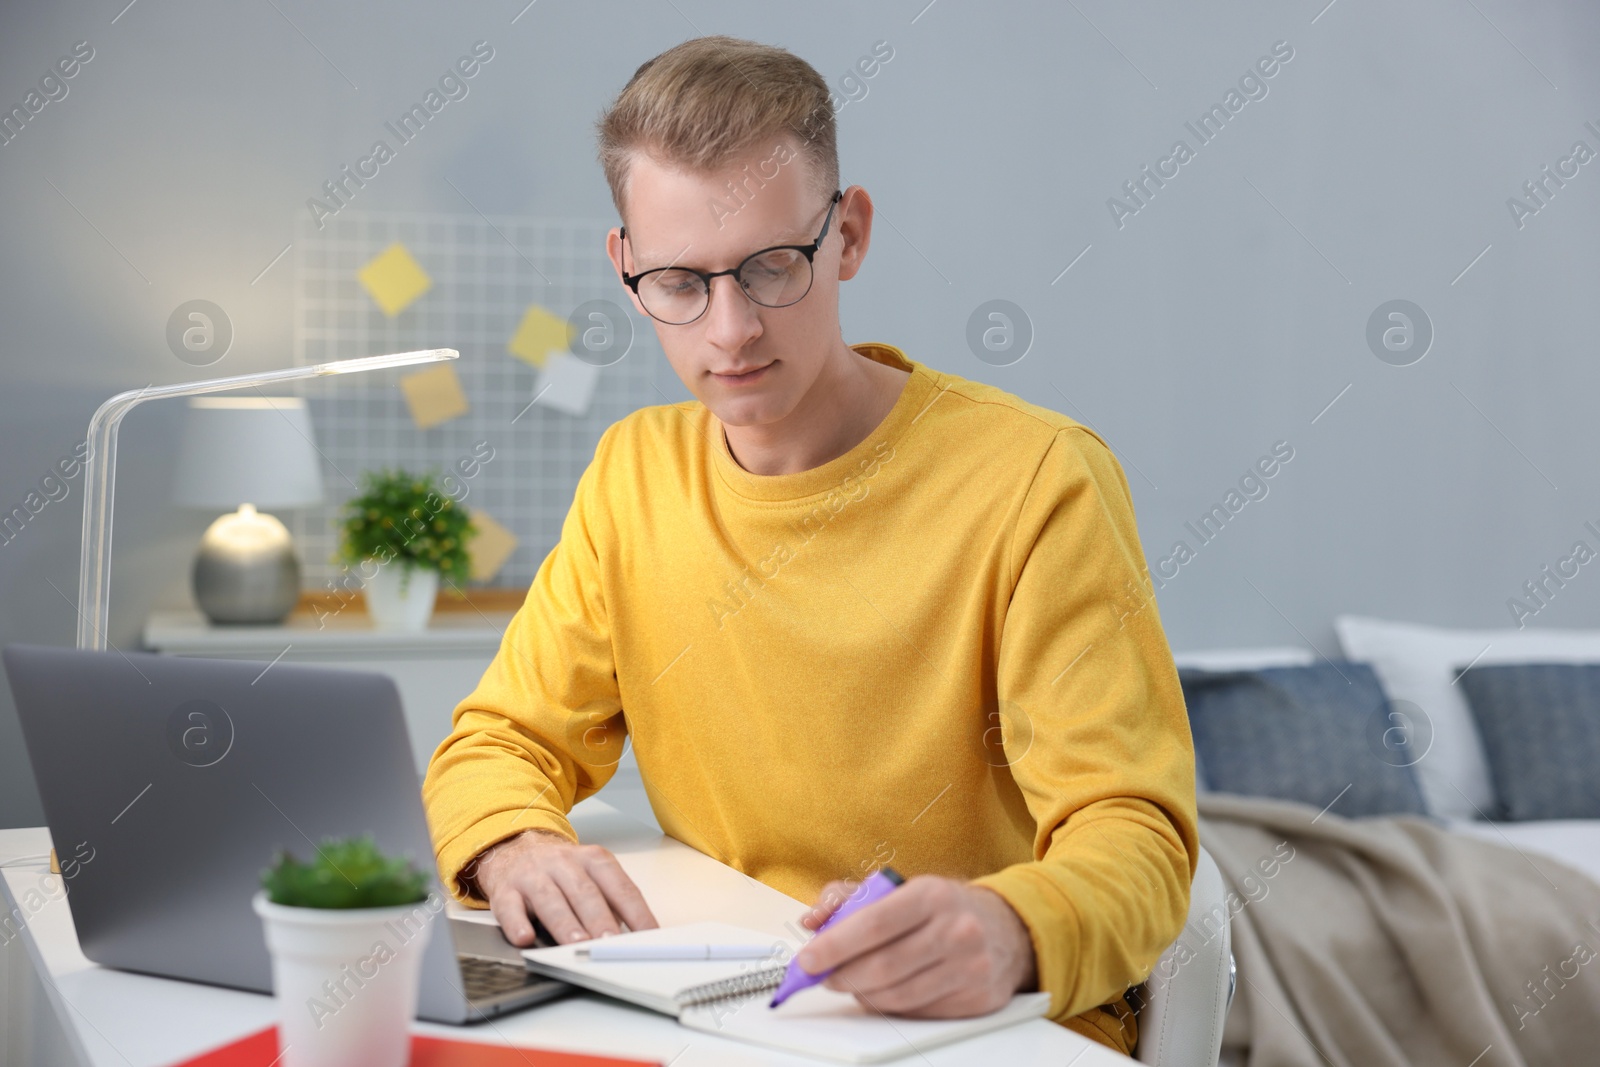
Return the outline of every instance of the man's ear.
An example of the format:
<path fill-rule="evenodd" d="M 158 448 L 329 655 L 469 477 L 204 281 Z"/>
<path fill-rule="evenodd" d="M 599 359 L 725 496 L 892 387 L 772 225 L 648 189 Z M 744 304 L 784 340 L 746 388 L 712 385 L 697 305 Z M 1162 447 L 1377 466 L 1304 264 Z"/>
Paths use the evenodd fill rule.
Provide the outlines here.
<path fill-rule="evenodd" d="M 624 270 L 623 261 L 621 227 L 612 227 L 608 232 L 606 240 L 606 252 L 613 265 L 620 283 Z"/>
<path fill-rule="evenodd" d="M 856 185 L 846 190 L 837 210 L 837 224 L 842 240 L 842 247 L 839 269 L 839 281 L 849 280 L 856 274 L 865 258 L 870 244 L 873 215 L 873 206 L 869 195 L 863 187 Z"/>
<path fill-rule="evenodd" d="M 620 227 L 612 227 L 608 233 L 606 241 L 606 249 L 608 257 L 611 261 L 617 274 L 619 284 L 630 299 L 640 315 L 648 316 L 633 290 L 621 281 L 624 270 L 621 231 Z"/>

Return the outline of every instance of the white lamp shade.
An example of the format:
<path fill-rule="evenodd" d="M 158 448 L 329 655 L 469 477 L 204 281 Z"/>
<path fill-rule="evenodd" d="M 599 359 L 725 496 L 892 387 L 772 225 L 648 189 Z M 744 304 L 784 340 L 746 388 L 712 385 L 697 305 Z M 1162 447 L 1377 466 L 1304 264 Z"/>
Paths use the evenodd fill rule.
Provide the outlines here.
<path fill-rule="evenodd" d="M 308 409 L 302 397 L 197 397 L 189 399 L 181 449 L 174 476 L 173 498 L 179 505 L 210 509 L 233 509 L 246 502 L 262 509 L 302 507 L 319 503 L 323 497 L 320 465 Z"/>

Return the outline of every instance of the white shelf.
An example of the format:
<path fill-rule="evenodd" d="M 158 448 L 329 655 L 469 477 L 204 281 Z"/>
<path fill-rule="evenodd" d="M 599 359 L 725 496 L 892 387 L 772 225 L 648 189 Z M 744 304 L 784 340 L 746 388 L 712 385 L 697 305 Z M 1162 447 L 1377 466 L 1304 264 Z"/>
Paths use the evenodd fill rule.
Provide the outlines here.
<path fill-rule="evenodd" d="M 383 672 L 396 681 L 419 775 L 425 771 L 433 751 L 452 729 L 452 711 L 475 687 L 502 644 L 502 634 L 515 613 L 507 611 L 474 610 L 435 612 L 428 628 L 418 634 L 375 630 L 364 608 L 354 607 L 324 617 L 321 629 L 315 615 L 296 613 L 280 626 L 219 626 L 210 624 L 197 610 L 154 611 L 147 619 L 143 639 L 145 648 L 171 656 L 271 661 Z M 657 825 L 630 745 L 604 792 L 606 799 L 637 820 L 652 826 Z"/>
<path fill-rule="evenodd" d="M 291 643 L 296 650 L 344 655 L 359 654 L 389 655 L 487 653 L 490 657 L 498 648 L 513 612 L 448 611 L 435 613 L 426 630 L 415 633 L 376 630 L 364 608 L 353 607 L 321 617 L 295 612 L 281 626 L 213 625 L 196 610 L 157 611 L 148 617 L 142 638 L 146 649 L 174 655 L 253 658 L 260 655 L 275 656 Z"/>

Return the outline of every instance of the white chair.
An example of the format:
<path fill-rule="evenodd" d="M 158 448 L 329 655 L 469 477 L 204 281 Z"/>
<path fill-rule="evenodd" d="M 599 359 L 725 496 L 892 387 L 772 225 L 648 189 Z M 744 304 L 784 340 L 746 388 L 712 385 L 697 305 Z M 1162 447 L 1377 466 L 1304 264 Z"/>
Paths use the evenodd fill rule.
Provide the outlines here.
<path fill-rule="evenodd" d="M 1157 962 L 1149 978 L 1128 998 L 1138 1014 L 1139 1039 L 1133 1054 L 1138 1062 L 1159 1067 L 1217 1067 L 1224 1023 L 1233 997 L 1236 975 L 1232 953 L 1225 885 L 1215 862 L 1202 846 L 1192 886 L 1189 910 L 1183 931 Z"/>

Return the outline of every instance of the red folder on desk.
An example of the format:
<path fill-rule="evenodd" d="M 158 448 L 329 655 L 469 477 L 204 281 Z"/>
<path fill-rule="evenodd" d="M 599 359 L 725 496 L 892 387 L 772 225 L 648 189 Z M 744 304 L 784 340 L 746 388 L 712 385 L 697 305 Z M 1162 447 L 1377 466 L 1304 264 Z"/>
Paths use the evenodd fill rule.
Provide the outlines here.
<path fill-rule="evenodd" d="M 660 1067 L 659 1061 L 645 1061 L 445 1039 L 413 1034 L 409 1067 Z M 276 1027 L 269 1027 L 230 1044 L 207 1052 L 172 1067 L 271 1067 L 279 1057 Z"/>

